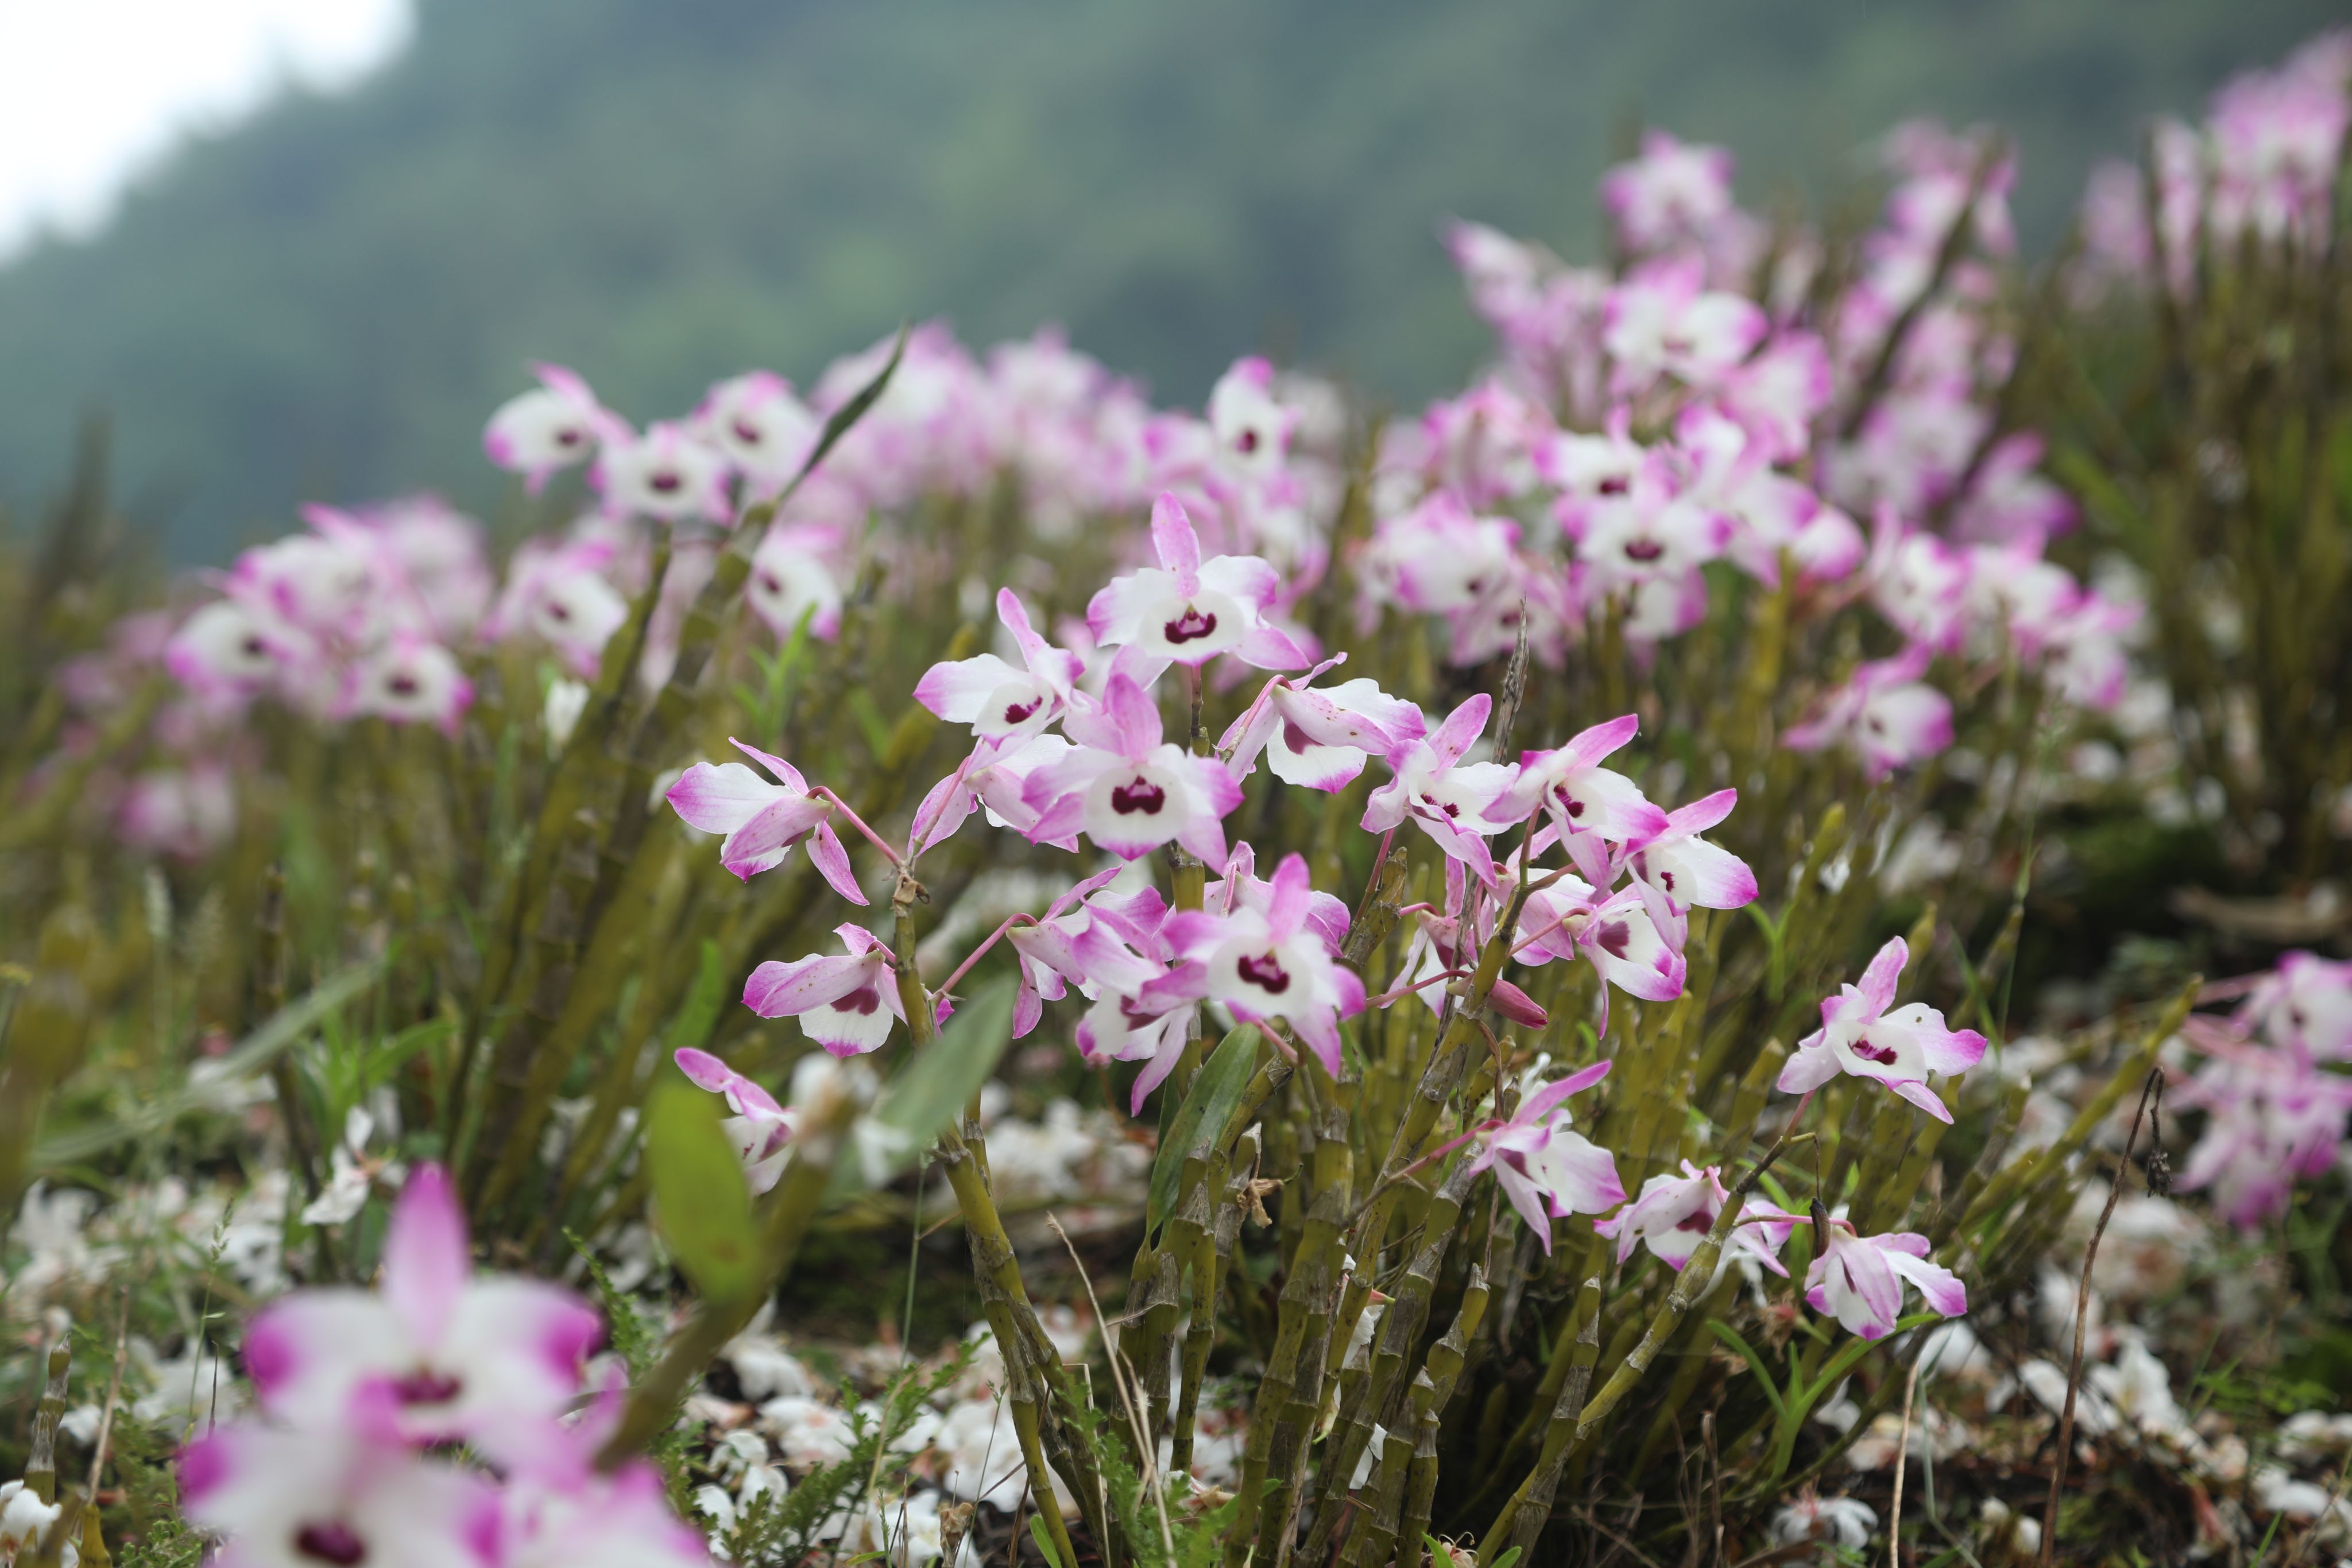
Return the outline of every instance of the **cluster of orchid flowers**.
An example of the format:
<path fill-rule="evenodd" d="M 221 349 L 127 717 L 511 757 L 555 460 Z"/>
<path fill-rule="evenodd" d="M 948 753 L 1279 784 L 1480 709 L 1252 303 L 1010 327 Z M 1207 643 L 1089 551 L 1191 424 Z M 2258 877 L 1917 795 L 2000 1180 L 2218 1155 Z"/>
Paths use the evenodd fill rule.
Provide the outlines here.
<path fill-rule="evenodd" d="M 1827 304 L 1811 300 L 1823 246 L 1802 229 L 1774 235 L 1733 200 L 1730 155 L 1658 134 L 1602 181 L 1622 270 L 1571 267 L 1486 227 L 1456 225 L 1449 245 L 1503 352 L 1491 375 L 1383 434 L 1370 493 L 1376 529 L 1348 559 L 1367 630 L 1389 608 L 1441 622 L 1453 664 L 1474 664 L 1513 648 L 1524 628 L 1536 657 L 1551 664 L 1605 616 L 1639 649 L 1687 632 L 1706 616 L 1716 563 L 1771 586 L 1791 574 L 1795 613 L 1815 616 L 1866 602 L 1902 645 L 1827 689 L 1786 743 L 1853 749 L 1873 777 L 1926 759 L 1950 744 L 1951 702 L 1927 676 L 1937 658 L 2036 666 L 2061 701 L 2097 708 L 2118 700 L 2138 604 L 2085 586 L 2042 552 L 2074 519 L 2069 501 L 2038 473 L 2040 438 L 2000 426 L 1991 398 L 2015 355 L 1992 310 L 1995 260 L 2014 248 L 2005 201 L 2014 166 L 1990 139 L 1906 125 L 1887 141 L 1897 183 L 1851 282 Z M 1161 409 L 1049 330 L 977 357 L 936 323 L 914 331 L 884 395 L 795 486 L 824 423 L 878 369 L 884 344 L 836 362 L 803 394 L 766 370 L 717 383 L 688 417 L 636 429 L 572 371 L 551 365 L 488 420 L 484 449 L 536 493 L 560 470 L 583 470 L 591 504 L 567 529 L 524 543 L 499 580 L 470 522 L 429 498 L 349 513 L 311 507 L 309 531 L 248 551 L 176 628 L 139 627 L 80 679 L 110 689 L 160 661 L 213 724 L 209 746 L 158 730 L 163 750 L 190 759 L 134 789 L 121 810 L 128 833 L 151 847 L 199 853 L 233 822 L 219 719 L 268 695 L 313 717 L 457 726 L 472 698 L 465 658 L 479 643 L 522 640 L 584 680 L 658 560 L 647 526 L 668 529 L 668 558 L 644 648 L 643 677 L 666 679 L 688 604 L 709 580 L 726 531 L 752 502 L 782 500 L 748 576 L 745 604 L 776 633 L 833 637 L 870 525 L 928 497 L 983 497 L 1011 480 L 1042 540 L 1172 494 L 1217 557 L 1261 560 L 1257 633 L 1320 652 L 1289 612 L 1330 570 L 1348 413 L 1331 385 L 1244 358 L 1217 382 L 1201 415 Z M 1091 661 L 1091 628 L 1056 630 Z"/>
<path fill-rule="evenodd" d="M 1679 636 L 1706 619 L 1713 565 L 1792 591 L 1792 612 L 1817 617 L 1860 601 L 1902 642 L 1900 653 L 1864 664 L 1782 737 L 1792 747 L 1851 747 L 1874 778 L 1927 758 L 1951 742 L 1951 703 L 1923 677 L 1939 655 L 1993 664 L 2013 654 L 2067 705 L 2105 709 L 2121 698 L 2138 603 L 2089 588 L 2042 553 L 2074 521 L 2071 502 L 2036 470 L 2043 444 L 2032 432 L 2002 428 L 1987 392 L 2006 379 L 2015 350 L 1992 316 L 1995 258 L 2015 246 L 2005 203 L 2014 164 L 1990 140 L 1912 124 L 1888 139 L 1888 160 L 1899 179 L 1852 281 L 1826 305 L 1810 301 L 1822 248 L 1801 230 L 1768 244 L 1765 226 L 1733 201 L 1729 153 L 1652 133 L 1639 156 L 1603 179 L 1622 270 L 1567 267 L 1537 246 L 1475 225 L 1456 225 L 1449 240 L 1475 307 L 1496 330 L 1502 357 L 1486 379 L 1385 434 L 1373 494 L 1376 532 L 1355 562 L 1364 625 L 1391 607 L 1440 621 L 1455 664 L 1476 664 L 1511 648 L 1524 631 L 1536 655 L 1554 664 L 1604 615 L 1639 649 Z"/>
<path fill-rule="evenodd" d="M 642 1459 L 601 1470 L 595 1450 L 619 1414 L 617 1385 L 594 1385 L 588 1364 L 604 1333 L 597 1313 L 562 1287 L 518 1277 L 473 1275 L 464 1220 L 445 1173 L 428 1165 L 412 1174 L 390 1218 L 379 1290 L 311 1289 L 279 1297 L 248 1324 L 242 1354 L 260 1417 L 216 1427 L 186 1447 L 177 1468 L 187 1518 L 225 1541 L 215 1559 L 225 1568 L 352 1568 L 373 1563 L 441 1563 L 455 1568 L 649 1568 L 709 1563 L 701 1537 L 670 1512 L 657 1470 Z"/>
<path fill-rule="evenodd" d="M 696 762 L 666 793 L 686 824 L 719 838 L 720 863 L 745 880 L 780 866 L 796 845 L 839 895 L 866 904 L 835 821 L 867 839 L 902 874 L 978 812 L 1034 842 L 1078 852 L 1082 838 L 1111 861 L 1032 915 L 1008 917 L 938 988 L 933 1005 L 944 1019 L 957 981 L 1001 938 L 1017 956 L 1016 1038 L 1037 1029 L 1046 1002 L 1076 994 L 1087 1004 L 1074 1038 L 1088 1062 L 1135 1061 L 1134 1109 L 1171 1072 L 1206 1006 L 1341 1071 L 1345 1019 L 1418 995 L 1432 1009 L 1466 984 L 1475 956 L 1516 903 L 1511 956 L 1521 966 L 1588 962 L 1608 988 L 1655 1002 L 1683 994 L 1690 910 L 1745 906 L 1758 893 L 1749 867 L 1703 835 L 1736 806 L 1728 789 L 1669 812 L 1605 763 L 1639 728 L 1630 714 L 1509 763 L 1475 759 L 1492 705 L 1477 694 L 1433 726 L 1418 706 L 1362 679 L 1317 685 L 1344 656 L 1316 662 L 1270 617 L 1278 575 L 1262 558 L 1207 555 L 1181 501 L 1164 494 L 1152 514 L 1156 564 L 1117 577 L 1088 606 L 1096 661 L 1045 641 L 1010 589 L 997 600 L 1008 652 L 933 665 L 915 688 L 919 702 L 972 733 L 972 749 L 920 801 L 900 849 L 783 759 L 736 741 L 750 762 Z M 1305 857 L 1290 853 L 1262 879 L 1254 845 L 1229 841 L 1223 826 L 1261 759 L 1286 785 L 1331 792 L 1346 788 L 1377 758 L 1390 777 L 1369 796 L 1360 829 L 1381 834 L 1383 861 L 1409 828 L 1444 855 L 1445 905 L 1408 908 L 1416 924 L 1396 985 L 1374 997 L 1343 955 L 1351 916 L 1340 899 L 1314 888 Z M 1875 1082 L 1948 1121 L 1928 1080 L 1974 1066 L 1985 1043 L 1923 1006 L 1891 1007 L 1906 952 L 1898 939 L 1845 994 L 1824 1004 L 1823 1027 L 1791 1058 L 1781 1087 L 1808 1093 L 1841 1071 Z M 1566 1100 L 1607 1074 L 1605 1061 L 1526 1093 L 1509 1114 L 1466 1135 L 1548 1250 L 1554 1218 L 1609 1213 L 1626 1202 L 1612 1156 L 1571 1130 Z M 906 1009 L 898 955 L 865 926 L 843 925 L 843 951 L 759 965 L 742 998 L 761 1017 L 793 1017 L 808 1039 L 845 1059 L 878 1049 Z M 1965 1302 L 1915 1236 L 1856 1237 L 1826 1237 L 1810 1288 L 1822 1309 L 1874 1335 L 1894 1326 L 1887 1281 L 1909 1276 L 1937 1303 Z M 794 1113 L 713 1057 L 688 1051 L 677 1061 L 692 1081 L 729 1100 L 729 1130 L 755 1186 L 772 1185 L 789 1150 Z M 1155 686 L 1175 667 L 1193 692 L 1218 658 L 1270 674 L 1218 743 L 1193 750 L 1165 737 Z M 1628 1252 L 1639 1238 L 1676 1268 L 1690 1255 L 1680 1240 L 1721 1183 L 1716 1169 L 1654 1179 L 1612 1225 Z M 1165 847 L 1204 868 L 1200 907 L 1172 908 L 1150 875 L 1148 857 Z M 1795 1218 L 1767 1209 L 1741 1226 L 1737 1251 L 1769 1264 Z M 1549 1019 L 1522 988 L 1500 978 L 1487 998 L 1507 1019 L 1538 1029 Z M 1517 832 L 1517 844 L 1498 857 L 1493 840 Z"/>
<path fill-rule="evenodd" d="M 2083 252 L 2074 280 L 2080 294 L 2092 298 L 2112 285 L 2158 286 L 2182 298 L 2193 293 L 2207 256 L 2227 259 L 2249 244 L 2275 256 L 2309 256 L 2326 247 L 2334 230 L 2334 197 L 2352 112 L 2352 28 L 2338 27 L 2306 41 L 2275 69 L 2242 71 L 2216 91 L 2201 128 L 2167 116 L 2154 122 L 2148 137 L 2148 171 L 2121 160 L 2101 164 L 2089 179 L 2081 210 Z"/>
<path fill-rule="evenodd" d="M 2299 951 L 2286 954 L 2273 970 L 2215 991 L 2242 990 L 2241 1005 L 2228 1017 L 2195 1013 L 2184 1024 L 2183 1038 L 2204 1060 L 2191 1071 L 2180 1071 L 2173 1104 L 2203 1111 L 2205 1121 L 2177 1182 L 2183 1190 L 2210 1189 L 2218 1213 L 2244 1230 L 2259 1230 L 2286 1212 L 2296 1183 L 2322 1176 L 2338 1165 L 2352 1116 L 2352 1075 L 2341 1070 L 2352 1062 L 2352 963 Z"/>

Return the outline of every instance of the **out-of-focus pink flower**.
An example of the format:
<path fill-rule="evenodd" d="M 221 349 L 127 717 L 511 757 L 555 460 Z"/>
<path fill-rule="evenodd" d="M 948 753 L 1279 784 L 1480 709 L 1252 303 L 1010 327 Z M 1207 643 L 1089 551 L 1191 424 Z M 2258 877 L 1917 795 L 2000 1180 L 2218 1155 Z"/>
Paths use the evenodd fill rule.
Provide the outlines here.
<path fill-rule="evenodd" d="M 807 840 L 811 861 L 836 892 L 855 904 L 866 904 L 839 838 L 829 821 L 833 803 L 814 794 L 802 774 L 782 759 L 730 737 L 730 744 L 768 768 L 781 782 L 772 784 L 742 763 L 694 763 L 664 795 L 683 821 L 701 831 L 722 834 L 721 865 L 743 881 L 782 863 L 793 845 Z"/>
<path fill-rule="evenodd" d="M 117 828 L 125 843 L 193 862 L 204 859 L 232 838 L 236 825 L 236 800 L 234 785 L 227 769 L 216 762 L 199 761 L 183 768 L 156 769 L 141 775 L 131 784 L 117 812 Z"/>
<path fill-rule="evenodd" d="M 399 724 L 427 723 L 454 737 L 474 695 L 473 685 L 450 649 L 411 633 L 397 632 L 386 643 L 347 666 L 338 712 L 342 717 L 379 717 Z"/>
<path fill-rule="evenodd" d="M 630 606 L 604 574 L 613 554 L 609 544 L 593 538 L 565 541 L 532 540 L 523 544 L 509 565 L 506 585 L 482 628 L 485 636 L 493 641 L 532 636 L 545 643 L 576 676 L 593 677 L 605 643 L 628 619 Z"/>
<path fill-rule="evenodd" d="M 199 696 L 235 701 L 257 694 L 277 681 L 284 668 L 311 651 L 310 639 L 267 613 L 235 598 L 222 598 L 200 606 L 173 633 L 164 651 L 164 664 L 173 679 Z"/>
<path fill-rule="evenodd" d="M 719 522 L 729 517 L 725 488 L 726 462 L 720 452 L 683 425 L 664 421 L 649 426 L 642 435 L 633 435 L 621 426 L 606 436 L 590 476 L 608 513 L 617 517 L 644 517 L 672 523 L 694 517 Z"/>
<path fill-rule="evenodd" d="M 1866 1340 L 1877 1341 L 1891 1333 L 1901 1317 L 1903 1285 L 1906 1281 L 1917 1290 L 1927 1309 L 1945 1318 L 1965 1315 L 1968 1308 L 1966 1288 L 1953 1272 L 1928 1260 L 1929 1244 L 1924 1234 L 1893 1232 L 1861 1238 L 1845 1220 L 1836 1219 L 1826 1226 L 1826 1235 L 1817 1238 L 1817 1253 L 1806 1277 L 1806 1301 L 1817 1311 L 1834 1317 L 1844 1328 Z"/>
<path fill-rule="evenodd" d="M 540 1281 L 509 1277 L 473 1278 L 464 1220 L 445 1173 L 427 1164 L 412 1174 L 394 1210 L 384 1246 L 381 1294 L 348 1289 L 313 1289 L 282 1297 L 254 1318 L 242 1351 L 259 1404 L 268 1415 L 313 1433 L 352 1432 L 419 1446 L 460 1438 L 498 1454 L 537 1435 L 525 1422 L 551 1423 L 579 1389 L 583 1360 L 603 1334 L 597 1314 L 568 1291 Z"/>
<path fill-rule="evenodd" d="M 1862 664 L 1845 685 L 1825 695 L 1807 719 L 1782 733 L 1782 745 L 1808 752 L 1841 743 L 1849 745 L 1862 759 L 1867 775 L 1874 780 L 1935 756 L 1951 744 L 1953 733 L 1950 699 L 1920 680 L 1931 660 L 1931 651 L 1916 644 L 1893 658 Z"/>
<path fill-rule="evenodd" d="M 1681 1270 L 1730 1199 L 1717 1166 L 1702 1169 L 1686 1159 L 1681 1162 L 1682 1176 L 1661 1173 L 1648 1178 L 1633 1202 L 1618 1213 L 1594 1222 L 1595 1234 L 1616 1240 L 1616 1260 L 1622 1266 L 1641 1245 L 1675 1271 Z M 1722 1248 L 1722 1263 L 1741 1256 L 1784 1278 L 1788 1272 L 1777 1255 L 1798 1220 L 1762 1199 L 1748 1197 Z"/>
<path fill-rule="evenodd" d="M 1601 201 L 1615 223 L 1621 246 L 1630 254 L 1640 255 L 1682 242 L 1697 240 L 1733 209 L 1734 159 L 1727 150 L 1716 146 L 1684 143 L 1664 131 L 1653 130 L 1644 133 L 1639 157 L 1609 169 L 1601 182 Z"/>
<path fill-rule="evenodd" d="M 1224 1004 L 1236 1017 L 1252 1021 L 1285 1020 L 1336 1078 L 1342 1063 L 1339 1020 L 1361 1011 L 1367 999 L 1360 977 L 1338 962 L 1335 944 L 1323 925 L 1312 919 L 1313 894 L 1304 856 L 1293 853 L 1276 868 L 1265 904 L 1235 897 L 1225 912 L 1179 910 L 1168 915 L 1160 935 L 1181 960 L 1174 969 L 1143 988 L 1138 998 L 1143 1009 L 1162 1011 L 1205 998 Z"/>
<path fill-rule="evenodd" d="M 1527 1094 L 1507 1120 L 1490 1123 L 1480 1129 L 1471 1170 L 1492 1170 L 1501 1189 L 1537 1237 L 1548 1256 L 1550 1250 L 1552 1220 L 1578 1214 L 1602 1214 L 1626 1201 L 1612 1155 L 1570 1129 L 1566 1100 L 1606 1077 L 1613 1063 L 1604 1060 Z"/>
<path fill-rule="evenodd" d="M 1920 1002 L 1890 1010 L 1908 953 L 1903 937 L 1890 938 L 1868 965 L 1858 987 L 1849 983 L 1822 1003 L 1822 1027 L 1801 1040 L 1782 1070 L 1777 1087 L 1783 1092 L 1809 1092 L 1842 1073 L 1877 1082 L 1948 1124 L 1952 1115 L 1928 1084 L 1930 1074 L 1958 1075 L 1979 1064 L 1988 1043 L 1976 1030 L 1949 1030 L 1941 1013 Z"/>
<path fill-rule="evenodd" d="M 533 368 L 542 384 L 503 403 L 488 423 L 483 436 L 484 453 L 499 466 L 523 474 L 529 492 L 538 495 L 551 472 L 588 458 L 603 435 L 617 423 L 603 410 L 589 387 L 575 372 L 556 364 L 536 364 Z"/>
<path fill-rule="evenodd" d="M 2274 1045 L 2302 1051 L 2320 1061 L 2352 1061 L 2352 960 L 2331 960 L 2306 951 L 2292 951 L 2281 956 L 2275 968 L 2249 993 L 2237 1014 L 2241 1027 L 2251 1029 Z"/>
<path fill-rule="evenodd" d="M 744 591 L 746 601 L 777 637 L 790 637 L 806 615 L 812 637 L 829 643 L 839 635 L 845 598 L 834 563 L 841 543 L 837 531 L 821 523 L 790 527 L 772 526 L 755 551 Z"/>
<path fill-rule="evenodd" d="M 1714 386 L 1762 340 L 1769 325 L 1760 307 L 1736 294 L 1705 289 L 1705 265 L 1696 257 L 1651 262 L 1632 273 L 1609 294 L 1602 341 L 1612 363 L 1612 392 L 1619 396 L 1639 392 L 1668 374 L 1696 389 Z"/>
<path fill-rule="evenodd" d="M 2352 1114 L 2352 1078 L 2321 1070 L 2298 1045 L 2265 1047 L 2243 1040 L 2207 1040 L 2208 1059 L 2179 1092 L 2179 1103 L 2206 1110 L 2206 1124 L 2183 1166 L 2178 1184 L 2183 1191 L 2211 1190 L 2217 1212 L 2242 1230 L 2253 1231 L 2271 1223 L 2288 1207 L 2296 1181 L 2320 1176 L 2335 1166 Z"/>
<path fill-rule="evenodd" d="M 732 1114 L 719 1124 L 744 1168 L 751 1191 L 755 1195 L 769 1192 L 776 1184 L 790 1155 L 790 1144 L 799 1130 L 797 1111 L 780 1105 L 765 1089 L 734 1071 L 715 1056 L 695 1048 L 681 1048 L 673 1054 L 677 1064 L 687 1078 L 699 1087 L 722 1095 Z"/>
<path fill-rule="evenodd" d="M 1107 852 L 1132 861 L 1173 840 L 1210 864 L 1223 862 L 1227 847 L 1221 819 L 1241 803 L 1242 790 L 1223 764 L 1163 741 L 1159 709 L 1138 685 L 1122 674 L 1113 674 L 1100 708 L 1073 706 L 1063 726 L 1078 747 L 1032 770 L 1022 790 L 1024 804 L 1039 815 L 1026 832 L 1033 841 L 1054 841 L 1079 830 Z"/>
<path fill-rule="evenodd" d="M 791 383 L 770 371 L 754 371 L 713 385 L 694 414 L 696 433 L 745 478 L 747 497 L 756 499 L 773 497 L 795 476 L 810 454 L 821 430 L 821 421 L 794 394 Z"/>
<path fill-rule="evenodd" d="M 183 1507 L 194 1524 L 228 1538 L 215 1561 L 223 1568 L 316 1568 L 320 1565 L 439 1563 L 451 1568 L 494 1568 L 502 1562 L 499 1498 L 485 1479 L 452 1466 L 428 1460 L 396 1444 L 336 1430 L 294 1431 L 247 1425 L 220 1427 L 184 1448 L 176 1463 Z"/>
<path fill-rule="evenodd" d="M 1273 396 L 1273 367 L 1264 357 L 1249 357 L 1235 362 L 1213 388 L 1204 413 L 1223 464 L 1237 476 L 1250 479 L 1264 479 L 1281 470 L 1296 419 Z"/>

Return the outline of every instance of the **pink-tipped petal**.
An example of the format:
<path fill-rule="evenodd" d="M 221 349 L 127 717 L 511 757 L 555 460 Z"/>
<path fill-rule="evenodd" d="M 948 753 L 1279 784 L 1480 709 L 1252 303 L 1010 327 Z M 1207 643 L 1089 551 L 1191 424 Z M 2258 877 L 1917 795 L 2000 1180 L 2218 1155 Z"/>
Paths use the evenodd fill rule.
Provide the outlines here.
<path fill-rule="evenodd" d="M 820 821 L 810 836 L 808 849 L 810 858 L 828 884 L 844 898 L 856 905 L 865 906 L 869 901 L 859 887 L 844 845 L 829 821 Z"/>
<path fill-rule="evenodd" d="M 464 1292 L 472 1270 L 465 1218 L 446 1173 L 438 1164 L 427 1163 L 415 1167 L 403 1189 L 391 1216 L 383 1254 L 382 1279 L 383 1298 L 419 1341 L 428 1343 L 440 1333 Z"/>

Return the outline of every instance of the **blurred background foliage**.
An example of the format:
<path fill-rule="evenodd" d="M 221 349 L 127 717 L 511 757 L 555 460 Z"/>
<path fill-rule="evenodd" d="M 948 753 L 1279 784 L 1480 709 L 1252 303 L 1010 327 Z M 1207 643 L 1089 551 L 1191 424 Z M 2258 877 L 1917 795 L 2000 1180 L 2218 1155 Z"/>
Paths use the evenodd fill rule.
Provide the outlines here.
<path fill-rule="evenodd" d="M 413 43 L 397 61 L 347 96 L 291 99 L 158 169 L 94 241 L 42 243 L 0 270 L 0 501 L 23 511 L 63 485 L 80 414 L 110 416 L 129 509 L 175 560 L 223 560 L 237 543 L 282 531 L 293 502 L 434 485 L 480 508 L 499 494 L 476 447 L 481 412 L 522 385 L 529 356 L 572 362 L 625 411 L 684 407 L 718 368 L 769 365 L 799 376 L 908 318 L 944 312 L 976 343 L 1061 321 L 1077 344 L 1172 400 L 1195 400 L 1234 354 L 1255 347 L 1323 365 L 1402 402 L 1457 383 L 1483 350 L 1434 225 L 1457 214 L 1593 254 L 1593 180 L 1639 121 L 1738 148 L 1743 192 L 1768 209 L 1776 189 L 1846 190 L 1877 134 L 1908 114 L 2001 122 L 2021 144 L 2019 212 L 2029 247 L 2055 241 L 2092 156 L 2129 151 L 2142 116 L 2199 101 L 2215 81 L 2342 15 L 2315 0 L 1796 0 L 1434 5 L 1401 0 L 1193 0 L 1180 5 L 904 0 L 865 5 L 719 0 L 422 0 Z"/>

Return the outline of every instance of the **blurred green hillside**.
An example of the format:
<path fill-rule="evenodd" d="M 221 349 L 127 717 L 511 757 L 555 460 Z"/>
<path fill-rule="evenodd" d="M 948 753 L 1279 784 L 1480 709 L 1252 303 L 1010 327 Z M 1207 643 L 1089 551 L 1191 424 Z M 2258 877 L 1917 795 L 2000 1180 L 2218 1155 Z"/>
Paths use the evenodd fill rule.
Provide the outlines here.
<path fill-rule="evenodd" d="M 1256 346 L 1328 365 L 1402 400 L 1430 393 L 1473 365 L 1481 344 L 1433 233 L 1451 213 L 1545 236 L 1572 256 L 1591 246 L 1594 179 L 1637 118 L 1736 148 L 1751 202 L 1798 183 L 1841 188 L 1878 131 L 1910 113 L 2004 123 L 2022 145 L 2028 242 L 2057 233 L 2091 156 L 2128 149 L 2145 113 L 2192 106 L 2231 68 L 2272 57 L 2341 10 L 2302 0 L 1657 0 L 1510 5 L 1399 0 L 1193 0 L 1161 5 L 1040 0 L 425 0 L 404 57 L 348 97 L 291 100 L 160 170 L 94 242 L 43 245 L 0 272 L 0 500 L 26 507 L 60 481 L 81 413 L 110 414 L 126 493 L 178 559 L 219 559 L 243 538 L 283 529 L 293 501 L 436 485 L 478 505 L 499 493 L 475 444 L 481 420 L 537 355 L 570 362 L 638 419 L 682 409 L 715 375 L 761 363 L 800 379 L 907 316 L 945 313 L 975 342 L 1061 320 L 1081 345 L 1174 399 L 1194 399 L 1232 355 Z"/>

